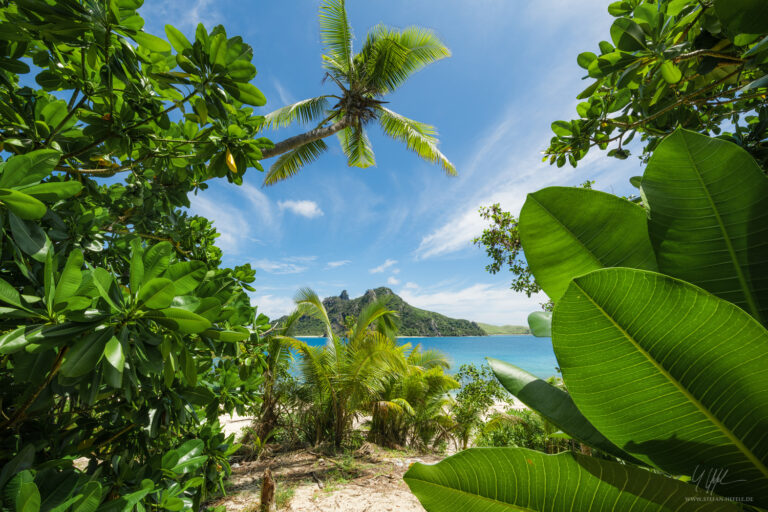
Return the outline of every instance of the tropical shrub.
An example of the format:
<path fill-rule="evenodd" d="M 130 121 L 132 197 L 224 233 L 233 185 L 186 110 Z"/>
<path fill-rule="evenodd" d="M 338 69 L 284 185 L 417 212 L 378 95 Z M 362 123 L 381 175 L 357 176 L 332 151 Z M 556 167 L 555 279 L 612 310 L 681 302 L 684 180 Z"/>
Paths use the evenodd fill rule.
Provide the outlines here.
<path fill-rule="evenodd" d="M 559 120 L 552 123 L 553 137 L 543 159 L 560 167 L 567 162 L 574 166 L 595 146 L 604 150 L 609 148 L 608 156 L 624 159 L 630 155 L 631 142 L 637 135 L 642 140 L 644 161 L 648 158 L 662 139 L 678 126 L 707 135 L 717 135 L 746 149 L 764 169 L 768 167 L 768 106 L 764 100 L 768 82 L 768 15 L 763 0 L 622 0 L 609 3 L 608 12 L 616 18 L 610 29 L 610 41 L 600 41 L 596 54 L 588 50 L 578 55 L 577 62 L 585 71 L 591 83 L 578 95 L 577 118 L 569 121 Z"/>
<path fill-rule="evenodd" d="M 460 501 L 466 510 L 505 509 L 511 505 L 529 510 L 572 510 L 574 500 L 581 501 L 580 510 L 638 510 L 649 506 L 657 510 L 737 510 L 745 506 L 768 506 L 768 377 L 765 366 L 768 350 L 764 261 L 768 261 L 768 242 L 763 233 L 768 202 L 768 181 L 751 155 L 735 144 L 679 129 L 659 143 L 640 182 L 643 206 L 599 191 L 554 187 L 531 194 L 521 212 L 520 230 L 523 247 L 535 277 L 555 304 L 552 316 L 552 341 L 568 394 L 512 366 L 494 361 L 494 369 L 507 389 L 576 440 L 615 455 L 623 464 L 571 453 L 546 456 L 515 448 L 464 452 L 435 466 L 415 466 L 404 477 L 429 511 L 454 510 Z"/>
<path fill-rule="evenodd" d="M 391 373 L 385 380 L 383 388 L 378 398 L 373 404 L 369 438 L 378 444 L 396 446 L 410 446 L 423 450 L 430 448 L 438 448 L 446 443 L 451 437 L 452 419 L 450 415 L 450 406 L 452 402 L 448 395 L 449 390 L 459 388 L 459 383 L 445 372 L 449 367 L 449 361 L 445 355 L 435 350 L 423 350 L 417 345 L 409 350 L 406 359 L 406 365 L 402 371 Z"/>
<path fill-rule="evenodd" d="M 195 510 L 228 472 L 227 458 L 237 446 L 220 432 L 216 418 L 223 412 L 243 411 L 257 399 L 263 359 L 259 334 L 268 328 L 266 317 L 257 317 L 246 293 L 255 277 L 251 267 L 222 268 L 215 230 L 207 219 L 190 216 L 179 208 L 189 206 L 188 194 L 206 189 L 206 181 L 220 176 L 238 184 L 249 167 L 259 168 L 260 149 L 272 144 L 255 136 L 261 120 L 248 105 L 264 105 L 264 97 L 250 81 L 255 77 L 251 48 L 219 26 L 210 31 L 199 25 L 193 43 L 172 26 L 165 27 L 169 42 L 142 31 L 141 0 L 3 2 L 0 11 L 0 139 L 6 160 L 0 164 L 0 401 L 0 485 L 5 510 Z"/>
<path fill-rule="evenodd" d="M 508 393 L 502 388 L 494 377 L 490 367 L 483 364 L 479 369 L 476 365 L 469 363 L 461 366 L 455 376 L 460 385 L 450 409 L 452 424 L 451 430 L 457 444 L 457 449 L 466 449 L 471 439 L 483 425 L 488 410 L 498 401 L 506 401 L 509 397 Z"/>

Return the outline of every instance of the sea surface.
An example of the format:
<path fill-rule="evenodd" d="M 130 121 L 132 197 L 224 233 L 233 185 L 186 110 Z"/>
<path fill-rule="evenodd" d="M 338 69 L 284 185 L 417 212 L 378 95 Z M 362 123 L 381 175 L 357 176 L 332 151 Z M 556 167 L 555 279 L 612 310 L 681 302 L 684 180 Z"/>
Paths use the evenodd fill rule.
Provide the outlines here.
<path fill-rule="evenodd" d="M 450 372 L 457 371 L 462 364 L 473 363 L 478 366 L 482 365 L 487 357 L 495 358 L 516 365 L 541 378 L 546 378 L 558 374 L 555 368 L 558 366 L 552 347 L 551 338 L 539 338 L 527 335 L 499 335 L 497 336 L 467 337 L 422 337 L 418 338 L 406 337 L 399 338 L 401 343 L 419 344 L 425 349 L 434 349 L 439 350 L 447 354 L 451 362 Z M 325 344 L 325 338 L 298 337 L 313 346 Z"/>

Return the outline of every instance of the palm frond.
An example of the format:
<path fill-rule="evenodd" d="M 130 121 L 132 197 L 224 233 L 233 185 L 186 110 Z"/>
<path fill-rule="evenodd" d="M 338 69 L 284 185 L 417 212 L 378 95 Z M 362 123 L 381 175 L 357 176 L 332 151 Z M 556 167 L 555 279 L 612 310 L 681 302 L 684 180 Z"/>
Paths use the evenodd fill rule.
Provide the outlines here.
<path fill-rule="evenodd" d="M 390 335 L 394 329 L 397 313 L 387 307 L 388 297 L 383 297 L 372 302 L 363 308 L 358 316 L 349 342 L 353 344 L 361 342 L 363 338 L 373 325 L 378 327 L 382 322 L 385 329 L 377 330 L 382 334 L 393 339 L 395 337 Z"/>
<path fill-rule="evenodd" d="M 264 186 L 269 186 L 281 181 L 285 180 L 295 175 L 306 165 L 316 160 L 328 147 L 322 139 L 318 139 L 307 143 L 281 155 L 271 167 L 264 179 Z"/>
<path fill-rule="evenodd" d="M 366 168 L 375 165 L 375 158 L 371 144 L 362 126 L 356 126 L 354 127 L 348 127 L 342 130 L 337 133 L 342 149 L 348 160 L 348 165 L 362 168 Z"/>
<path fill-rule="evenodd" d="M 267 129 L 276 129 L 286 127 L 297 121 L 304 124 L 323 118 L 326 114 L 328 106 L 328 95 L 316 97 L 302 100 L 293 104 L 282 107 L 264 116 L 260 126 Z"/>
<path fill-rule="evenodd" d="M 369 31 L 362 49 L 356 58 L 360 59 L 365 75 L 365 80 L 369 87 L 380 94 L 390 92 L 398 88 L 413 74 L 428 65 L 451 55 L 450 51 L 433 31 L 419 27 L 409 27 L 402 30 L 378 25 Z"/>
<path fill-rule="evenodd" d="M 404 142 L 408 148 L 424 159 L 432 163 L 439 163 L 448 175 L 453 176 L 457 174 L 454 166 L 437 147 L 438 142 L 436 130 L 433 126 L 410 119 L 379 105 L 378 110 L 380 124 L 385 134 L 400 142 Z"/>
<path fill-rule="evenodd" d="M 320 7 L 319 16 L 321 39 L 325 47 L 328 58 L 341 70 L 347 73 L 352 69 L 352 32 L 346 12 L 344 0 L 323 0 Z"/>
<path fill-rule="evenodd" d="M 322 321 L 326 329 L 328 338 L 333 338 L 332 326 L 326 310 L 320 298 L 314 290 L 306 287 L 298 290 L 294 297 L 294 301 L 297 305 L 300 312 L 307 315 L 312 316 Z"/>

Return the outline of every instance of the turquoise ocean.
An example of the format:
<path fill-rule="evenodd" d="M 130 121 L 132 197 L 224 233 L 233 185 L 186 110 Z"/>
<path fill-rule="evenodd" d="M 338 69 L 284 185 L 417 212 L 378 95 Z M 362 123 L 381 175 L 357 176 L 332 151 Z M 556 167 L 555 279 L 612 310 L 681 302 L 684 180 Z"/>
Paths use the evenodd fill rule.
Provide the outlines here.
<path fill-rule="evenodd" d="M 399 337 L 401 343 L 419 344 L 425 349 L 435 349 L 447 354 L 451 362 L 450 372 L 457 371 L 462 364 L 473 363 L 478 366 L 484 363 L 486 357 L 492 357 L 516 365 L 541 378 L 546 378 L 558 374 L 556 369 L 558 365 L 552 347 L 551 338 L 540 338 L 524 335 L 468 337 Z M 317 338 L 299 337 L 310 345 L 321 345 L 325 343 L 325 338 Z"/>

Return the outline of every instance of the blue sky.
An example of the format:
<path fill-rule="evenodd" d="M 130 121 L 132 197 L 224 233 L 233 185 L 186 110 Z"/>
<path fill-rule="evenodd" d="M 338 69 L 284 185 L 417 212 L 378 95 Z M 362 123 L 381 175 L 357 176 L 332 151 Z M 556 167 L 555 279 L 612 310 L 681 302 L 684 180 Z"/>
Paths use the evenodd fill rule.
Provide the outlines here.
<path fill-rule="evenodd" d="M 456 317 L 497 324 L 520 324 L 546 297 L 530 297 L 509 290 L 509 274 L 486 274 L 487 256 L 470 241 L 484 229 L 477 208 L 497 202 L 517 215 L 527 193 L 552 185 L 576 185 L 587 179 L 597 180 L 596 188 L 619 194 L 631 193 L 627 178 L 642 172 L 636 157 L 621 162 L 595 151 L 576 169 L 551 167 L 541 162 L 541 151 L 549 144 L 551 121 L 575 116 L 576 96 L 587 84 L 575 58 L 581 51 L 595 51 L 598 40 L 607 39 L 612 18 L 606 12 L 607 1 L 537 0 L 346 0 L 350 19 L 359 43 L 369 28 L 378 23 L 399 27 L 418 25 L 435 29 L 454 55 L 419 72 L 388 100 L 393 111 L 438 126 L 442 150 L 456 166 L 460 176 L 452 179 L 370 126 L 370 133 L 378 165 L 368 169 L 348 168 L 336 140 L 329 140 L 330 151 L 292 180 L 262 189 L 263 173 L 250 169 L 241 188 L 221 181 L 193 199 L 192 211 L 215 220 L 227 266 L 249 262 L 258 270 L 253 303 L 271 317 L 289 312 L 296 289 L 309 285 L 322 296 L 337 295 L 345 288 L 353 298 L 376 286 L 388 286 L 413 305 Z M 141 12 L 147 21 L 145 30 L 162 36 L 164 23 L 170 23 L 191 36 L 198 21 L 209 27 L 220 23 L 253 46 L 258 74 L 253 82 L 268 96 L 264 114 L 288 103 L 334 90 L 331 83 L 322 84 L 321 47 L 317 18 L 318 0 L 211 1 L 146 0 Z M 265 134 L 276 141 L 299 132 L 291 129 Z"/>

